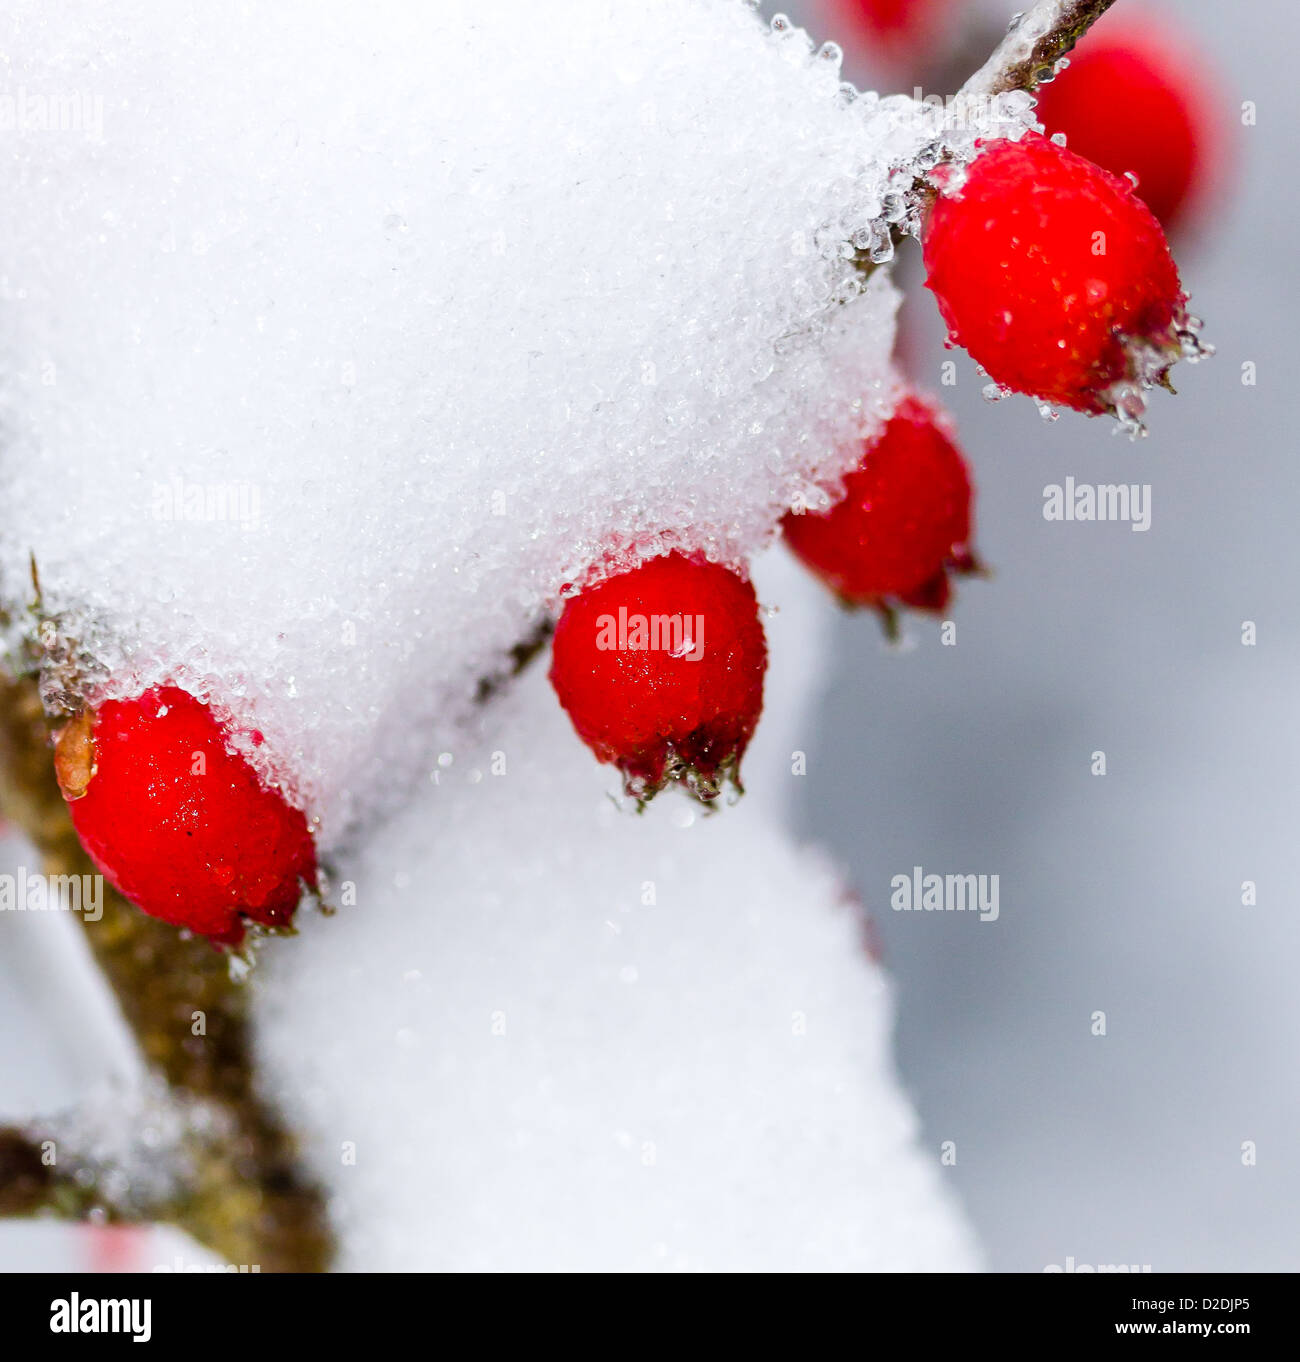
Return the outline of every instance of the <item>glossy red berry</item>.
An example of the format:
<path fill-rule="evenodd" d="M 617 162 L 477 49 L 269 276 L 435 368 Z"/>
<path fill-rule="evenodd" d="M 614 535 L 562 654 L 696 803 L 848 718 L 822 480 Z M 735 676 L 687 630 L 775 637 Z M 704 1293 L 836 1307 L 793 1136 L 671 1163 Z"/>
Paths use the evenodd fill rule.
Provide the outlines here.
<path fill-rule="evenodd" d="M 1127 182 L 1037 133 L 1018 141 L 996 140 L 983 144 L 963 177 L 945 166 L 934 174 L 939 190 L 922 231 L 927 280 L 948 326 L 950 343 L 964 346 L 998 386 L 1092 414 L 1115 412 L 1134 422 L 1145 406 L 1144 393 L 1196 344 L 1177 270 L 1159 223 Z"/>
<path fill-rule="evenodd" d="M 151 915 L 228 945 L 243 938 L 246 919 L 268 926 L 288 925 L 305 887 L 316 884 L 316 852 L 303 813 L 261 780 L 245 758 L 230 748 L 228 734 L 206 705 L 179 687 L 155 687 L 133 700 L 108 701 L 68 723 L 56 742 L 55 767 L 78 837 L 96 865 L 123 896 Z"/>
<path fill-rule="evenodd" d="M 1197 60 L 1176 40 L 1149 21 L 1140 24 L 1106 15 L 1071 54 L 1068 67 L 1038 91 L 1037 115 L 1049 134 L 1064 133 L 1070 149 L 1117 175 L 1135 174 L 1138 193 L 1169 232 L 1181 221 L 1212 173 L 1216 158 L 1215 131 L 1207 115 L 1206 78 Z"/>
<path fill-rule="evenodd" d="M 551 682 L 578 733 L 601 761 L 614 764 L 623 772 L 628 793 L 645 801 L 675 779 L 701 800 L 713 800 L 728 777 L 739 787 L 739 764 L 761 713 L 766 646 L 753 585 L 724 566 L 674 552 L 598 582 L 567 601 L 555 631 Z"/>
<path fill-rule="evenodd" d="M 849 605 L 879 608 L 891 626 L 897 604 L 940 612 L 950 601 L 950 573 L 977 569 L 971 546 L 973 490 L 968 470 L 941 412 L 914 395 L 907 395 L 879 435 L 865 444 L 859 464 L 845 477 L 842 497 L 827 511 L 788 512 L 782 523 L 786 541 L 797 556 Z"/>

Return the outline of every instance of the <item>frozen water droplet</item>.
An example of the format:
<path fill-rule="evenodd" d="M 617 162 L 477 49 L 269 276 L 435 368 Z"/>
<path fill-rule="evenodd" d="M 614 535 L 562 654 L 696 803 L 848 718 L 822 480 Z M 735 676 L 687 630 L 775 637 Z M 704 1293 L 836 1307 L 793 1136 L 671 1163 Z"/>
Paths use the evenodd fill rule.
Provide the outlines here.
<path fill-rule="evenodd" d="M 1040 416 L 1045 422 L 1056 422 L 1059 418 L 1060 413 L 1053 408 L 1050 404 L 1041 401 L 1036 403 L 1037 409 Z"/>
<path fill-rule="evenodd" d="M 985 400 L 991 403 L 995 403 L 1002 400 L 1008 396 L 1010 392 L 1008 388 L 995 382 L 991 382 L 982 388 L 982 395 Z"/>
<path fill-rule="evenodd" d="M 891 234 L 886 230 L 879 230 L 875 235 L 875 239 L 868 252 L 871 261 L 878 264 L 885 263 L 892 259 L 895 253 L 895 249 Z"/>
<path fill-rule="evenodd" d="M 936 141 L 927 144 L 917 153 L 914 163 L 917 169 L 923 173 L 932 169 L 937 165 L 943 154 L 943 147 L 940 142 Z"/>
<path fill-rule="evenodd" d="M 1051 135 L 1050 139 L 1055 145 L 1063 147 L 1067 146 L 1067 135 L 1063 132 L 1056 132 Z"/>

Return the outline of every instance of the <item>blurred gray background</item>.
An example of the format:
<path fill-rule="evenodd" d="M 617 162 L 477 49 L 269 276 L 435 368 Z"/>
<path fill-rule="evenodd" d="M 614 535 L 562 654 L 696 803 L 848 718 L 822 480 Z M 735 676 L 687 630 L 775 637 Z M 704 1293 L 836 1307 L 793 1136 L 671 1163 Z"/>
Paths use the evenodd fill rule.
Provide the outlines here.
<path fill-rule="evenodd" d="M 1136 446 L 1112 435 L 1109 422 L 1068 415 L 1048 426 L 1026 398 L 988 405 L 971 361 L 942 347 L 942 327 L 914 257 L 903 270 L 913 378 L 939 395 L 957 418 L 978 485 L 978 542 L 997 577 L 959 588 L 956 647 L 941 646 L 935 623 L 913 622 L 911 651 L 888 653 L 872 618 L 838 616 L 829 686 L 808 728 L 809 777 L 794 784 L 800 830 L 836 852 L 874 915 L 899 992 L 898 1061 L 933 1148 L 955 1140 L 958 1162 L 948 1170 L 998 1270 L 1041 1270 L 1049 1264 L 1149 1263 L 1153 1270 L 1300 1268 L 1296 992 L 1300 739 L 1296 729 L 1298 521 L 1295 424 L 1295 52 L 1300 45 L 1300 11 L 1282 0 L 1232 7 L 1215 0 L 1120 0 L 1119 10 L 1160 14 L 1199 46 L 1220 76 L 1205 111 L 1231 140 L 1231 173 L 1193 239 L 1175 243 L 1185 283 L 1219 353 L 1207 364 L 1175 371 L 1180 397 L 1155 396 L 1149 438 Z M 913 869 L 1000 875 L 1001 918 L 890 911 L 890 878 Z M 1153 525 L 1048 523 L 1041 517 L 1045 484 L 1076 480 L 1152 484 Z M 778 5 L 820 39 L 842 37 L 821 3 Z M 884 89 L 852 46 L 845 67 L 856 83 Z M 943 359 L 957 359 L 958 385 L 939 387 Z M 1258 126 L 1241 127 L 1241 101 L 1257 103 Z M 1258 906 L 1242 906 L 1242 881 L 1258 882 Z M 1242 621 L 1256 621 L 1258 646 L 1242 647 Z M 1010 4 L 968 5 L 1004 22 Z M 1258 386 L 1242 386 L 1244 362 L 1258 364 Z M 1090 774 L 1095 750 L 1106 752 L 1107 775 Z M 1106 1036 L 1091 1034 L 1095 1011 L 1106 1012 Z M 1244 1141 L 1255 1142 L 1256 1166 L 1243 1164 Z"/>

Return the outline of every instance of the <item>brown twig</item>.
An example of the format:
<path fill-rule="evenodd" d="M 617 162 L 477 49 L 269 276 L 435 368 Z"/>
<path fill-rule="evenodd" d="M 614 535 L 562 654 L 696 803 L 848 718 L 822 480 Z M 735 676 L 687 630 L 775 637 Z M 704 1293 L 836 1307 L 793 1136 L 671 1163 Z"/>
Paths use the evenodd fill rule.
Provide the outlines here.
<path fill-rule="evenodd" d="M 989 97 L 1017 90 L 1029 91 L 1053 76 L 1057 62 L 1068 54 L 1087 31 L 1111 6 L 1116 0 L 1037 0 L 1018 19 L 983 66 L 966 81 L 960 92 L 964 97 Z"/>

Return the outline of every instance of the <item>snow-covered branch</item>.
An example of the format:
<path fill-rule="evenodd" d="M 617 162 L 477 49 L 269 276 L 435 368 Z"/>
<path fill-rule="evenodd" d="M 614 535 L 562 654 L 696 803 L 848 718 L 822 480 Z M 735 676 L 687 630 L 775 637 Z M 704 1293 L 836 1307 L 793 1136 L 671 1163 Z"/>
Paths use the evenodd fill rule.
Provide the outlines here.
<path fill-rule="evenodd" d="M 1037 0 L 1032 6 L 1014 20 L 1005 37 L 982 67 L 964 83 L 961 92 L 962 97 L 990 97 L 1015 90 L 1031 91 L 1034 87 L 1052 77 L 1057 62 L 1069 53 L 1088 30 L 1113 4 L 1115 0 Z"/>

